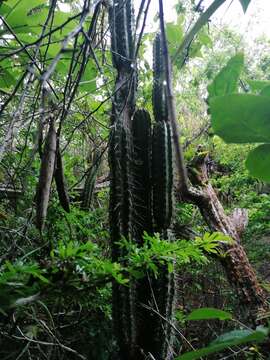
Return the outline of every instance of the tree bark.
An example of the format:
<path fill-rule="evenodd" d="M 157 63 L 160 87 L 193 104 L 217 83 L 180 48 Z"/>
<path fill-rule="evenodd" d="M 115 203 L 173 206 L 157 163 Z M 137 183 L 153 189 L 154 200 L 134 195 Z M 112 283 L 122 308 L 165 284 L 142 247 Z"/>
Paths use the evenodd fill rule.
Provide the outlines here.
<path fill-rule="evenodd" d="M 204 219 L 212 231 L 220 232 L 231 237 L 234 241 L 232 244 L 220 242 L 220 247 L 225 256 L 219 257 L 220 261 L 224 268 L 230 284 L 235 288 L 241 304 L 248 310 L 248 317 L 251 322 L 256 323 L 262 314 L 269 310 L 267 302 L 267 294 L 260 285 L 255 272 L 249 261 L 246 253 L 243 247 L 240 243 L 240 238 L 244 228 L 247 223 L 247 212 L 242 210 L 234 211 L 232 216 L 227 216 L 222 205 L 217 196 L 215 191 L 208 178 L 207 167 L 207 156 L 198 156 L 193 163 L 193 167 L 197 170 L 189 177 L 195 187 L 190 189 L 184 196 L 182 200 L 190 202 L 197 205 Z"/>

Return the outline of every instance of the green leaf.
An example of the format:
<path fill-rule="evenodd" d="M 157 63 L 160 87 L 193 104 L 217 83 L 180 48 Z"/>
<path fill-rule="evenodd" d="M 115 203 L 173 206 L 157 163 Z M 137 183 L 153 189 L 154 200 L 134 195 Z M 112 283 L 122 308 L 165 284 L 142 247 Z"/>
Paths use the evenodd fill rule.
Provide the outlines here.
<path fill-rule="evenodd" d="M 4 16 L 5 15 L 11 11 L 11 7 L 5 4 L 6 3 L 1 3 L 3 4 L 0 4 L 0 15 Z"/>
<path fill-rule="evenodd" d="M 245 143 L 260 142 L 262 143 L 270 141 L 270 106 L 269 97 L 246 94 L 233 94 L 210 99 L 210 109 L 212 124 L 215 133 L 221 137 L 226 143 Z"/>
<path fill-rule="evenodd" d="M 35 29 L 35 32 L 40 33 L 41 28 L 44 24 L 48 15 L 49 7 L 44 7 L 39 10 L 37 14 L 34 14 L 28 17 L 27 20 L 28 25 L 32 27 L 31 28 Z M 76 21 L 72 20 L 59 30 L 53 33 L 52 39 L 56 40 L 61 39 L 71 32 L 76 26 Z M 68 20 L 70 16 L 70 14 L 58 10 L 58 11 L 55 12 L 53 19 L 52 29 L 53 29 L 60 26 Z"/>
<path fill-rule="evenodd" d="M 174 360 L 194 360 L 199 359 L 203 356 L 206 356 L 223 350 L 229 347 L 248 343 L 252 342 L 262 342 L 267 336 L 264 330 L 260 329 L 255 331 L 249 330 L 235 330 L 225 334 L 221 336 L 211 343 L 210 346 L 184 354 Z"/>
<path fill-rule="evenodd" d="M 239 53 L 229 60 L 227 64 L 217 75 L 212 83 L 208 87 L 209 98 L 216 96 L 220 96 L 237 92 L 238 83 L 240 75 L 244 65 L 244 57 L 243 53 Z"/>
<path fill-rule="evenodd" d="M 181 28 L 178 24 L 171 23 L 167 23 L 166 27 L 166 31 L 168 42 L 173 44 L 174 45 L 180 42 L 183 36 L 183 32 Z"/>
<path fill-rule="evenodd" d="M 200 41 L 194 41 L 191 46 L 189 52 L 189 58 L 202 57 L 201 49 L 203 45 Z"/>
<path fill-rule="evenodd" d="M 240 0 L 240 2 L 242 6 L 244 12 L 246 12 L 251 0 Z"/>
<path fill-rule="evenodd" d="M 57 43 L 52 43 L 54 44 L 50 44 L 47 48 L 47 45 L 42 47 L 40 51 L 43 56 L 46 52 L 47 52 L 50 57 L 53 58 L 60 52 L 62 45 L 63 44 Z"/>
<path fill-rule="evenodd" d="M 208 26 L 204 26 L 197 35 L 197 38 L 201 44 L 207 47 L 212 47 L 213 43 L 211 37 L 209 35 L 209 31 Z"/>
<path fill-rule="evenodd" d="M 5 15 L 5 19 L 8 23 L 13 29 L 16 33 L 25 32 L 29 32 L 29 28 L 27 23 L 28 19 L 28 17 L 32 15 L 31 14 L 31 11 L 36 8 L 46 3 L 46 0 L 31 0 L 31 3 L 27 0 L 10 0 L 9 3 L 9 7 L 12 9 Z M 36 16 L 37 18 L 36 14 L 31 16 Z"/>
<path fill-rule="evenodd" d="M 270 182 L 270 144 L 264 144 L 257 147 L 249 153 L 248 157 L 246 161 L 246 166 L 252 176 L 256 178 L 266 182 Z"/>
<path fill-rule="evenodd" d="M 96 67 L 93 63 L 89 63 L 86 68 L 85 72 L 80 82 L 80 90 L 82 90 L 88 92 L 94 92 L 96 89 L 96 83 L 97 71 Z"/>
<path fill-rule="evenodd" d="M 247 80 L 248 85 L 249 85 L 252 92 L 258 92 L 262 91 L 265 87 L 270 86 L 270 81 L 260 80 Z"/>
<path fill-rule="evenodd" d="M 16 68 L 14 69 L 12 61 L 9 59 L 5 59 L 5 60 L 1 62 L 0 71 L 0 88 L 4 90 L 6 90 L 10 89 L 11 86 L 17 84 L 18 72 Z"/>
<path fill-rule="evenodd" d="M 227 320 L 232 319 L 232 315 L 229 313 L 222 310 L 217 309 L 213 308 L 201 308 L 193 311 L 187 316 L 187 320 L 203 320 L 212 319 Z"/>
<path fill-rule="evenodd" d="M 266 96 L 270 97 L 270 85 L 269 85 L 265 87 L 261 90 L 260 95 L 265 96 Z"/>
<path fill-rule="evenodd" d="M 183 29 L 181 25 L 182 24 L 167 23 L 166 26 L 166 32 L 168 43 L 169 51 L 170 55 L 172 55 L 173 56 L 178 47 L 180 42 L 183 37 Z"/>

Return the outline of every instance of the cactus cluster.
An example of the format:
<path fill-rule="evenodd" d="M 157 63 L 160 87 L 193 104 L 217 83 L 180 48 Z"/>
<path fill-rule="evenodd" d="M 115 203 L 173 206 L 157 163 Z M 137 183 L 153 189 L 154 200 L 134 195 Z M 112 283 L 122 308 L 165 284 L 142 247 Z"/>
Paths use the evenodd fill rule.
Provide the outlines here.
<path fill-rule="evenodd" d="M 133 13 L 131 0 L 115 0 L 110 11 L 110 24 L 112 35 L 112 53 L 113 63 L 117 71 L 116 88 L 120 87 L 113 99 L 109 155 L 109 161 L 111 174 L 110 197 L 110 222 L 112 257 L 113 261 L 123 261 L 123 250 L 118 244 L 122 236 L 142 246 L 144 230 L 150 234 L 158 232 L 165 238 L 172 219 L 172 189 L 173 185 L 171 132 L 168 116 L 164 79 L 164 67 L 159 34 L 156 38 L 154 46 L 154 69 L 153 102 L 154 124 L 151 123 L 150 115 L 145 109 L 134 110 L 136 91 L 133 74 L 134 70 L 130 66 L 134 51 L 134 44 Z M 144 354 L 150 353 L 157 359 L 168 359 L 168 350 L 169 328 L 160 316 L 143 307 L 142 304 L 148 305 L 165 317 L 171 318 L 173 293 L 173 278 L 165 267 L 160 269 L 160 276 L 156 279 L 148 273 L 140 280 L 132 282 L 129 287 L 113 283 L 113 318 L 118 345 L 119 345 L 119 359 L 145 359 Z M 126 78 L 128 86 L 123 86 Z"/>

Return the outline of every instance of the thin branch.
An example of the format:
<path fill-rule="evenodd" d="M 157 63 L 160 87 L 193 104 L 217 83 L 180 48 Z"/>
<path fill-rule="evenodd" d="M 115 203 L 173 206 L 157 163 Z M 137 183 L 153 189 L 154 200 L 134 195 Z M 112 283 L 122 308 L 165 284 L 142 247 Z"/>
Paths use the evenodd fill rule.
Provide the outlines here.
<path fill-rule="evenodd" d="M 139 36 L 136 46 L 135 56 L 135 60 L 137 58 L 139 50 L 141 43 L 142 38 L 144 33 L 147 17 L 151 0 L 148 0 L 146 7 L 144 11 L 144 15 L 143 22 Z"/>

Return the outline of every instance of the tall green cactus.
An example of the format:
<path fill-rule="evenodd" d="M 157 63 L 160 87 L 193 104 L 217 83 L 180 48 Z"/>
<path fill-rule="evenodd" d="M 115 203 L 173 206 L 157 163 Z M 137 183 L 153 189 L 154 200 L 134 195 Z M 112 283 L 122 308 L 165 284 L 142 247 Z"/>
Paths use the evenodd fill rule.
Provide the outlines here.
<path fill-rule="evenodd" d="M 152 133 L 151 124 L 151 119 L 149 114 L 145 109 L 140 109 L 135 112 L 132 124 L 133 150 L 133 172 L 132 176 L 133 180 L 132 194 L 133 214 L 132 220 L 133 224 L 133 237 L 140 243 L 142 242 L 143 232 L 145 231 L 150 234 L 153 230 L 151 205 L 152 201 L 151 186 L 151 137 Z"/>
<path fill-rule="evenodd" d="M 89 210 L 91 206 L 93 198 L 96 181 L 97 174 L 99 169 L 102 157 L 100 151 L 96 150 L 95 152 L 94 150 L 93 160 L 91 166 L 88 171 L 85 182 L 82 195 L 82 208 L 85 210 Z"/>
<path fill-rule="evenodd" d="M 172 168 L 171 133 L 169 124 L 164 121 L 160 121 L 154 125 L 153 134 L 152 166 L 153 196 L 153 214 L 156 231 L 161 232 L 169 227 L 170 225 L 172 214 Z"/>
<path fill-rule="evenodd" d="M 109 154 L 109 158 L 111 173 L 110 200 L 110 207 L 109 211 L 110 217 L 111 246 L 112 250 L 112 260 L 118 263 L 123 255 L 118 243 L 122 236 L 129 238 L 130 232 L 130 207 L 131 203 L 129 193 L 130 188 L 128 171 L 129 167 L 129 150 L 127 147 L 127 134 L 123 125 L 117 121 L 111 133 Z M 120 351 L 119 357 L 124 359 L 125 354 L 128 354 L 130 350 L 129 344 L 131 343 L 131 327 L 130 325 L 132 321 L 130 296 L 130 289 L 115 282 L 113 284 L 113 301 L 112 306 L 114 327 Z"/>
<path fill-rule="evenodd" d="M 154 41 L 153 62 L 153 93 L 152 100 L 155 123 L 153 129 L 152 152 L 152 181 L 153 203 L 153 210 L 154 230 L 162 234 L 163 238 L 168 238 L 167 230 L 171 223 L 173 208 L 173 156 L 171 136 L 171 131 L 168 114 L 168 107 L 166 94 L 165 69 L 161 43 L 161 37 L 158 33 Z M 166 266 L 160 266 L 159 269 L 160 276 L 156 279 L 151 279 L 156 308 L 162 316 L 168 320 L 171 320 L 174 304 L 174 294 L 175 290 L 174 281 L 174 274 L 169 272 Z M 151 346 L 155 358 L 159 360 L 171 358 L 170 350 L 172 335 L 171 326 L 160 318 L 156 323 L 155 332 Z M 163 341 L 159 340 L 167 339 Z"/>
<path fill-rule="evenodd" d="M 168 121 L 166 98 L 164 83 L 164 69 L 159 36 L 155 42 L 154 63 L 153 109 L 156 122 L 152 131 L 151 121 L 149 113 L 144 110 L 137 110 L 134 114 L 136 90 L 134 55 L 134 33 L 132 0 L 114 0 L 109 15 L 112 38 L 112 56 L 113 64 L 117 71 L 115 89 L 117 89 L 113 101 L 109 150 L 109 162 L 111 175 L 110 196 L 110 206 L 109 210 L 112 254 L 113 261 L 123 261 L 124 251 L 118 244 L 122 236 L 142 246 L 144 230 L 151 234 L 155 231 L 159 231 L 164 237 L 171 221 L 172 211 L 172 149 L 170 127 Z M 113 283 L 113 319 L 119 351 L 118 359 L 124 360 L 140 360 L 145 359 L 145 354 L 151 353 L 158 360 L 168 359 L 168 346 L 167 341 L 169 334 L 168 327 L 160 316 L 142 306 L 142 304 L 149 305 L 163 316 L 171 318 L 173 291 L 173 279 L 166 268 L 160 268 L 161 275 L 157 280 L 150 274 L 146 274 L 141 280 L 131 282 L 129 287 Z"/>
<path fill-rule="evenodd" d="M 133 147 L 131 133 L 131 118 L 134 112 L 136 91 L 134 77 L 134 70 L 132 66 L 133 58 L 134 33 L 132 0 L 113 0 L 112 5 L 109 11 L 109 18 L 111 34 L 111 43 L 113 64 L 117 71 L 115 87 L 116 91 L 113 100 L 111 123 L 111 129 L 109 149 L 109 158 L 111 183 L 110 188 L 110 204 L 109 209 L 112 257 L 113 261 L 119 262 L 123 254 L 121 249 L 118 243 L 121 237 L 131 238 L 131 192 L 132 186 L 131 167 L 132 149 Z M 122 286 L 114 281 L 112 295 L 112 307 L 114 328 L 119 349 L 118 357 L 121 359 L 131 359 L 134 353 L 133 346 L 135 336 L 133 335 L 134 325 L 134 320 L 132 300 L 132 289 L 126 286 Z"/>
<path fill-rule="evenodd" d="M 153 110 L 155 121 L 168 121 L 168 108 L 166 98 L 166 90 L 165 73 L 164 68 L 165 70 L 164 60 L 162 51 L 161 40 L 161 36 L 158 32 L 154 40 L 153 51 L 153 85 L 152 98 Z"/>

